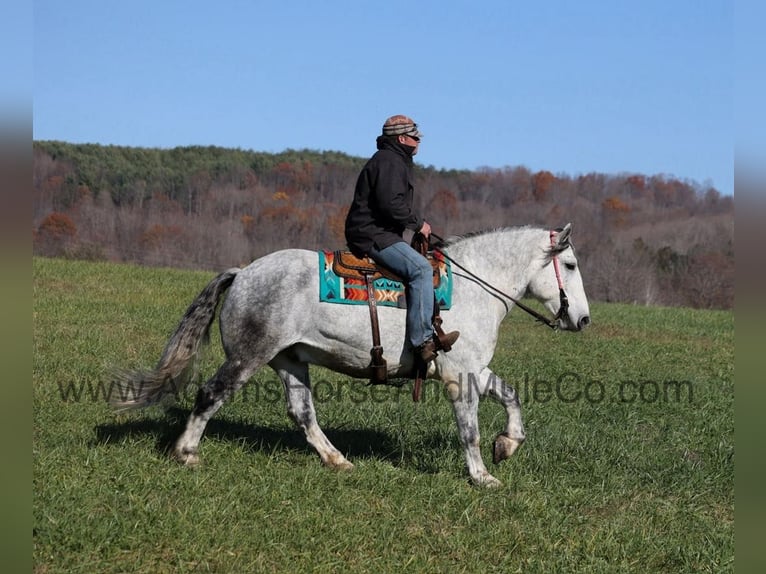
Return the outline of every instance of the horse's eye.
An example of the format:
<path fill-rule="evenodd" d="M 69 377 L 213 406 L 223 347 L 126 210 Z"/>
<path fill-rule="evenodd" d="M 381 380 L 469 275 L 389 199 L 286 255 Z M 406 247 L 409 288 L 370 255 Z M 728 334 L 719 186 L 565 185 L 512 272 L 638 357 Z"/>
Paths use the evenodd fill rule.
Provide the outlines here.
<path fill-rule="evenodd" d="M 573 271 L 576 269 L 576 265 L 573 263 L 566 263 L 565 265 L 568 270 Z"/>

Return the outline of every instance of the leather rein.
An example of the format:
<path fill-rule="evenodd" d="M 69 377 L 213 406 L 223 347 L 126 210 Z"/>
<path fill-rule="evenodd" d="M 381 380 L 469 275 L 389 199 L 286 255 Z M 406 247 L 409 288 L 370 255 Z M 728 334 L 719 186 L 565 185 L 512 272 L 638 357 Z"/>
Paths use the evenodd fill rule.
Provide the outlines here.
<path fill-rule="evenodd" d="M 534 318 L 539 322 L 555 330 L 558 328 L 558 321 L 567 313 L 569 305 L 567 296 L 565 292 L 561 276 L 557 253 L 552 255 L 552 259 L 555 273 L 559 289 L 560 307 L 556 315 L 550 319 L 513 297 L 487 282 L 460 264 L 437 247 L 435 247 L 442 257 L 458 268 L 478 283 L 498 295 L 509 300 Z M 554 240 L 558 232 L 554 230 L 550 230 L 549 235 L 552 248 L 555 244 Z M 438 235 L 432 232 L 430 235 L 442 243 L 446 243 L 444 239 Z"/>

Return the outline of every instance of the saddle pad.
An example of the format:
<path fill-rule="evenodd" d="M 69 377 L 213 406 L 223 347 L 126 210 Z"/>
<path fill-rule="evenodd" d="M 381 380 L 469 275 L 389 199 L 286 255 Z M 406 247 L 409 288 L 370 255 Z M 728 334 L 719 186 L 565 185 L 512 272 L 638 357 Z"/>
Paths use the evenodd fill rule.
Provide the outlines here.
<path fill-rule="evenodd" d="M 319 251 L 319 297 L 321 302 L 345 304 L 368 304 L 367 288 L 364 279 L 345 278 L 336 274 L 333 269 L 333 264 L 335 253 L 331 251 Z M 380 277 L 374 281 L 376 305 L 395 307 L 406 309 L 405 288 L 402 282 Z M 451 308 L 452 290 L 452 276 L 450 263 L 434 255 L 439 261 L 439 283 L 435 290 L 436 299 L 440 308 L 445 310 Z"/>

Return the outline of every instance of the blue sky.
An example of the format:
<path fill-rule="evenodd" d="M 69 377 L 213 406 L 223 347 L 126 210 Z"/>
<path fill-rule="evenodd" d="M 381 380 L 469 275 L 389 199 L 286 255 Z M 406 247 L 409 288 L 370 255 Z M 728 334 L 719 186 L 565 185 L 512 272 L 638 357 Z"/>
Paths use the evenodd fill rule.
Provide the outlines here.
<path fill-rule="evenodd" d="M 573 176 L 590 172 L 663 174 L 710 185 L 727 194 L 734 191 L 734 2 L 701 0 L 591 0 L 548 2 L 494 1 L 256 1 L 134 0 L 127 2 L 37 0 L 34 4 L 33 138 L 150 147 L 213 145 L 274 152 L 290 149 L 338 150 L 356 156 L 370 156 L 385 117 L 399 112 L 414 117 L 425 134 L 417 161 L 440 168 L 525 167 Z"/>

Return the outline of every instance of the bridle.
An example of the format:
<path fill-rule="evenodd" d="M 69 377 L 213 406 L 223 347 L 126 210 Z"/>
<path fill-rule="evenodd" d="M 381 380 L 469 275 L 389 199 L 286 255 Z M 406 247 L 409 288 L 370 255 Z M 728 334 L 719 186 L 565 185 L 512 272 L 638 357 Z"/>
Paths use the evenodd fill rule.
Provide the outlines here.
<path fill-rule="evenodd" d="M 558 286 L 559 287 L 560 307 L 553 321 L 557 321 L 563 317 L 567 313 L 569 305 L 567 296 L 565 292 L 559 266 L 558 256 L 555 252 L 551 254 Z M 551 248 L 554 249 L 555 245 L 555 238 L 558 233 L 556 230 L 550 230 L 549 235 Z"/>
<path fill-rule="evenodd" d="M 460 264 L 437 247 L 433 247 L 435 251 L 438 251 L 439 255 L 484 287 L 498 295 L 509 300 L 534 318 L 540 323 L 545 325 L 555 330 L 558 328 L 558 322 L 568 311 L 569 305 L 567 296 L 565 292 L 561 276 L 557 253 L 553 252 L 551 256 L 559 289 L 560 307 L 556 315 L 550 319 L 513 297 L 487 282 Z M 555 247 L 555 238 L 558 234 L 560 230 L 550 230 L 549 234 L 551 247 Z M 438 235 L 432 232 L 430 237 L 433 237 L 443 244 L 446 241 Z"/>

